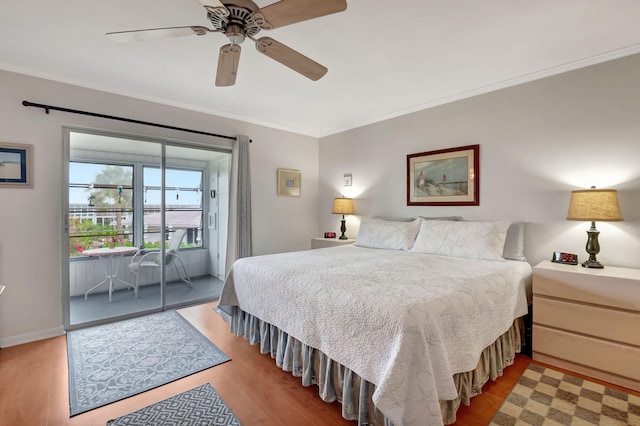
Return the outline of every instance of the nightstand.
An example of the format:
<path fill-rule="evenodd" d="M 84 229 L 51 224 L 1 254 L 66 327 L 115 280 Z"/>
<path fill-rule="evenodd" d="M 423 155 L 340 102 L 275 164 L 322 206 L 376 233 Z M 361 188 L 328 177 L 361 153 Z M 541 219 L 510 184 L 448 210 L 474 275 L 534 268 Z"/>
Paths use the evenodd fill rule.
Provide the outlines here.
<path fill-rule="evenodd" d="M 544 261 L 533 268 L 533 359 L 634 390 L 640 391 L 640 270 L 607 266 L 603 269 L 593 269 Z"/>
<path fill-rule="evenodd" d="M 338 238 L 311 238 L 311 249 L 315 249 L 329 247 L 344 245 L 349 244 L 353 244 L 355 241 L 355 239 L 344 239 L 342 240 Z"/>

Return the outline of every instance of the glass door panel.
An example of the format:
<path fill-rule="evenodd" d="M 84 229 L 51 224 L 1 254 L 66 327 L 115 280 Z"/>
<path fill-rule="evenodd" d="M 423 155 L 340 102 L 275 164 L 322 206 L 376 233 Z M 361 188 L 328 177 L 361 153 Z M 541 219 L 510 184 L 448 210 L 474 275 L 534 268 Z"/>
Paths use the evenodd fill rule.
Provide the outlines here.
<path fill-rule="evenodd" d="M 143 213 L 141 208 L 143 196 L 140 186 L 142 178 L 142 165 L 149 162 L 161 163 L 162 143 L 77 131 L 68 131 L 67 138 L 69 156 L 67 164 L 68 178 L 68 213 L 66 246 L 68 275 L 66 286 L 65 328 L 76 328 L 80 325 L 97 323 L 161 309 L 162 303 L 159 279 L 154 285 L 148 286 L 153 276 L 160 276 L 161 264 L 157 264 L 148 271 L 144 268 L 134 267 L 141 254 L 143 229 L 142 221 Z M 143 259 L 153 264 L 156 259 L 152 254 Z"/>
<path fill-rule="evenodd" d="M 230 159 L 230 153 L 167 144 L 165 153 L 164 192 L 165 205 L 164 222 L 167 233 L 167 247 L 170 252 L 167 257 L 165 302 L 167 306 L 175 306 L 209 300 L 213 300 L 218 297 L 222 282 L 216 273 L 217 265 L 212 265 L 212 259 L 218 259 L 218 244 L 211 244 L 211 238 L 217 238 L 218 226 L 208 226 L 218 215 L 217 205 L 212 205 L 208 201 L 216 198 L 218 187 L 211 183 L 212 177 L 217 177 L 219 172 L 218 162 Z"/>
<path fill-rule="evenodd" d="M 222 286 L 224 256 L 228 210 L 228 174 L 231 156 L 230 152 L 173 144 L 163 141 L 138 140 L 125 137 L 65 129 L 65 148 L 69 148 L 65 173 L 68 189 L 64 202 L 67 219 L 62 250 L 65 328 L 69 329 L 122 319 L 174 307 L 217 299 Z"/>

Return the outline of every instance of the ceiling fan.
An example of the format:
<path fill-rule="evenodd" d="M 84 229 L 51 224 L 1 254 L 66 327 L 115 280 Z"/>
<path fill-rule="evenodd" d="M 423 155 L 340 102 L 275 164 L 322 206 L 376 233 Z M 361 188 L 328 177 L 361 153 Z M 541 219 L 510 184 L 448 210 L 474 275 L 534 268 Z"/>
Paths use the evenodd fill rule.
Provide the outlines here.
<path fill-rule="evenodd" d="M 261 30 L 269 30 L 343 11 L 347 8 L 346 0 L 282 0 L 259 9 L 252 0 L 197 0 L 205 9 L 212 28 L 201 26 L 190 26 L 148 29 L 106 33 L 107 38 L 120 42 L 127 42 L 193 35 L 201 36 L 213 32 L 222 32 L 230 42 L 220 48 L 215 86 L 231 86 L 235 84 L 242 44 L 246 37 L 253 41 L 258 51 L 312 80 L 316 81 L 326 74 L 327 68 L 270 37 L 255 38 Z"/>

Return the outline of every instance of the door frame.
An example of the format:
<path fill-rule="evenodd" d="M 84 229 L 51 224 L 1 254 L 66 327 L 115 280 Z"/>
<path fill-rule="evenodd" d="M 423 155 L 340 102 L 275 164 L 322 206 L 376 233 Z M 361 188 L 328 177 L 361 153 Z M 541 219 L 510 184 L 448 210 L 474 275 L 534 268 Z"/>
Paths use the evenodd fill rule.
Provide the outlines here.
<path fill-rule="evenodd" d="M 165 290 L 165 264 L 161 264 L 160 287 L 161 298 L 159 307 L 98 320 L 75 324 L 71 324 L 70 289 L 69 223 L 69 163 L 71 159 L 71 140 L 70 135 L 75 132 L 92 135 L 154 143 L 158 144 L 161 163 L 160 167 L 162 172 L 161 207 L 161 241 L 166 240 L 165 213 L 165 191 L 166 151 L 167 147 L 180 147 L 218 152 L 223 155 L 227 155 L 230 162 L 232 152 L 231 148 L 191 142 L 149 137 L 107 130 L 99 130 L 73 126 L 63 126 L 62 148 L 63 152 L 61 208 L 62 212 L 61 235 L 61 286 L 63 326 L 65 330 L 69 330 L 107 323 L 162 311 L 167 309 Z M 208 216 L 208 205 L 206 196 L 209 192 L 208 184 L 209 180 L 208 169 L 203 172 L 203 198 L 202 202 L 203 214 L 203 248 L 208 240 L 209 229 L 204 222 Z M 142 186 L 142 176 L 134 174 L 134 185 Z M 140 203 L 143 198 L 138 190 L 134 195 L 134 202 Z M 163 257 L 165 248 L 161 245 Z M 136 234 L 140 234 L 141 230 L 135 230 Z M 171 306 L 172 310 L 176 306 Z M 226 222 L 224 226 L 226 230 Z"/>

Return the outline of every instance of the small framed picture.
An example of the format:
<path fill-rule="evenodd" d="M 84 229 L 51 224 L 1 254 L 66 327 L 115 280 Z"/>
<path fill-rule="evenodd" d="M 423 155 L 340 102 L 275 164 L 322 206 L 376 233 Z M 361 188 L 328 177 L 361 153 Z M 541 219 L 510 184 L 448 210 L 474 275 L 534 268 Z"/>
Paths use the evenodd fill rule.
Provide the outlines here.
<path fill-rule="evenodd" d="M 336 233 L 334 232 L 325 232 L 324 234 L 324 238 L 336 238 Z"/>
<path fill-rule="evenodd" d="M 17 144 L 0 142 L 0 187 L 14 187 L 33 188 L 32 176 L 33 174 L 32 163 L 32 145 Z"/>
<path fill-rule="evenodd" d="M 299 197 L 301 194 L 301 173 L 299 170 L 287 169 L 279 168 L 277 175 L 277 192 L 278 196 L 288 196 Z"/>
<path fill-rule="evenodd" d="M 344 174 L 343 180 L 344 186 L 352 186 L 352 174 L 350 173 L 346 174 Z"/>

